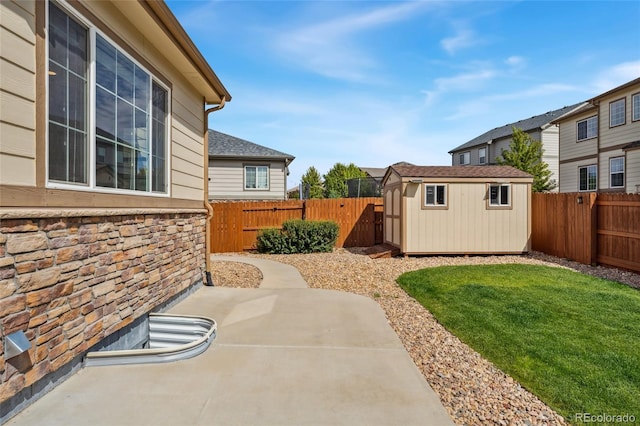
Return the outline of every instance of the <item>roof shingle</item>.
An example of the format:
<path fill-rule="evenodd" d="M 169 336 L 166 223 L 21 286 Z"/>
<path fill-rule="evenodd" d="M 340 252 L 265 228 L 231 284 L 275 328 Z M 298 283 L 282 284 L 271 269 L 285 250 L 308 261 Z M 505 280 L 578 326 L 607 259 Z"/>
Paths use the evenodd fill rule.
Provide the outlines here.
<path fill-rule="evenodd" d="M 209 157 L 225 157 L 230 158 L 245 157 L 267 159 L 265 158 L 287 160 L 292 161 L 295 157 L 291 155 L 251 142 L 229 135 L 210 129 L 209 128 L 208 143 L 208 153 Z"/>
<path fill-rule="evenodd" d="M 390 166 L 399 176 L 404 177 L 429 178 L 531 178 L 532 176 L 527 173 L 510 166 Z"/>

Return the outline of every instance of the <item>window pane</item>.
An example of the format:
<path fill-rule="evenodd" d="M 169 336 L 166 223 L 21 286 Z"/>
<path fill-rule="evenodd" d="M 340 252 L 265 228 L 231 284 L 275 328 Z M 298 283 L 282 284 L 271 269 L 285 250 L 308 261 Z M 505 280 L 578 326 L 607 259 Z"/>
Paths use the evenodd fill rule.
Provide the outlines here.
<path fill-rule="evenodd" d="M 48 35 L 49 59 L 63 66 L 67 67 L 67 16 L 64 12 L 54 5 L 50 3 L 49 8 L 49 33 Z"/>
<path fill-rule="evenodd" d="M 68 24 L 69 28 L 68 47 L 68 61 L 69 61 L 68 65 L 69 69 L 83 78 L 86 78 L 87 66 L 87 33 L 84 28 L 73 20 L 69 19 Z"/>
<path fill-rule="evenodd" d="M 253 189 L 256 188 L 256 168 L 254 167 L 246 167 L 245 170 L 245 188 L 249 189 Z"/>
<path fill-rule="evenodd" d="M 509 205 L 509 190 L 511 188 L 507 185 L 504 185 L 500 186 L 500 204 L 503 205 Z"/>
<path fill-rule="evenodd" d="M 66 128 L 50 122 L 49 125 L 49 154 L 48 158 L 49 168 L 49 178 L 53 180 L 66 181 L 67 177 L 67 133 Z"/>
<path fill-rule="evenodd" d="M 493 205 L 498 205 L 499 203 L 499 187 L 494 185 L 490 187 L 490 204 Z"/>
<path fill-rule="evenodd" d="M 108 92 L 98 87 L 96 89 L 96 132 L 98 136 L 102 136 L 111 140 L 115 140 L 116 126 L 116 97 Z"/>
<path fill-rule="evenodd" d="M 580 168 L 579 171 L 579 189 L 583 191 L 588 189 L 587 188 L 587 183 L 588 179 L 587 172 L 587 168 Z"/>
<path fill-rule="evenodd" d="M 168 109 L 168 92 L 156 83 L 152 83 L 152 113 L 153 131 L 151 136 L 152 140 L 152 177 L 152 190 L 159 192 L 166 192 L 166 146 L 167 142 L 166 125 Z"/>
<path fill-rule="evenodd" d="M 134 106 L 118 98 L 117 103 L 117 138 L 118 142 L 133 146 L 134 142 L 133 134 L 134 124 Z"/>
<path fill-rule="evenodd" d="M 150 88 L 149 81 L 149 77 L 141 68 L 135 67 L 135 87 L 134 91 L 135 95 L 135 106 L 145 111 L 147 111 L 149 107 L 149 94 Z"/>
<path fill-rule="evenodd" d="M 437 191 L 437 200 L 436 200 L 438 205 L 445 205 L 445 187 L 440 185 L 436 187 Z"/>
<path fill-rule="evenodd" d="M 148 132 L 149 127 L 148 124 L 148 117 L 146 113 L 136 108 L 135 111 L 135 134 L 134 132 L 135 147 L 141 149 L 145 151 L 149 151 L 148 137 L 149 133 Z"/>
<path fill-rule="evenodd" d="M 160 192 L 166 192 L 165 171 L 165 162 L 163 158 L 153 157 L 153 162 L 152 166 L 153 174 L 153 191 Z"/>
<path fill-rule="evenodd" d="M 427 205 L 434 205 L 435 201 L 435 190 L 434 186 L 430 185 L 426 185 L 428 186 L 425 186 L 426 202 Z"/>
<path fill-rule="evenodd" d="M 67 124 L 67 91 L 68 87 L 67 78 L 67 72 L 62 68 L 50 62 L 49 89 L 49 120 L 62 124 Z"/>
<path fill-rule="evenodd" d="M 634 122 L 636 120 L 640 120 L 640 94 L 638 94 L 632 97 L 633 118 Z"/>
<path fill-rule="evenodd" d="M 117 96 L 133 103 L 133 93 L 134 71 L 134 63 L 118 51 L 117 54 Z"/>
<path fill-rule="evenodd" d="M 96 146 L 96 185 L 103 187 L 116 187 L 115 172 L 115 147 L 112 143 L 98 139 Z"/>
<path fill-rule="evenodd" d="M 262 166 L 257 168 L 257 183 L 256 187 L 260 189 L 268 189 L 268 168 L 266 167 L 262 167 Z"/>
<path fill-rule="evenodd" d="M 69 130 L 69 156 L 68 160 L 69 168 L 69 172 L 68 181 L 81 183 L 87 182 L 86 163 L 87 149 L 86 137 L 86 133 Z"/>
<path fill-rule="evenodd" d="M 108 43 L 108 42 L 98 35 L 96 38 L 96 84 L 97 84 L 114 93 L 116 90 L 116 49 Z"/>
<path fill-rule="evenodd" d="M 73 74 L 69 73 L 69 126 L 79 130 L 86 131 L 85 101 L 86 97 L 85 80 L 82 79 Z"/>
<path fill-rule="evenodd" d="M 578 135 L 577 140 L 582 140 L 587 138 L 587 121 L 582 121 L 577 123 L 577 127 Z"/>
<path fill-rule="evenodd" d="M 616 172 L 620 172 L 623 171 L 624 165 L 624 159 L 622 158 L 614 158 L 616 159 L 611 159 L 610 164 L 611 164 L 610 168 L 612 173 Z"/>
<path fill-rule="evenodd" d="M 135 190 L 142 191 L 148 191 L 148 160 L 149 158 L 147 153 L 137 151 L 135 154 L 135 169 L 136 173 L 135 186 Z"/>
<path fill-rule="evenodd" d="M 134 154 L 132 148 L 119 145 L 117 147 L 117 187 L 124 189 L 134 189 L 134 182 L 132 178 L 134 174 Z"/>

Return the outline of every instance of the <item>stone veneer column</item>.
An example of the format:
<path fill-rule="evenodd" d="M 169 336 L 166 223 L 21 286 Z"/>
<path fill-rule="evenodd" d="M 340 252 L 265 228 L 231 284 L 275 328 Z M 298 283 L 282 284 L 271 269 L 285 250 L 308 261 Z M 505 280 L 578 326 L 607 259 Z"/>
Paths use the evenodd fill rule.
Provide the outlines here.
<path fill-rule="evenodd" d="M 151 311 L 188 287 L 201 282 L 205 258 L 205 213 L 199 210 L 176 213 L 159 211 L 114 216 L 105 211 L 83 216 L 73 216 L 73 212 L 49 212 L 31 217 L 0 219 L 0 371 L 0 404 L 48 374 L 57 370 L 111 334 Z M 31 344 L 31 349 L 26 353 L 9 360 L 4 359 L 4 336 L 19 330 L 24 331 Z"/>

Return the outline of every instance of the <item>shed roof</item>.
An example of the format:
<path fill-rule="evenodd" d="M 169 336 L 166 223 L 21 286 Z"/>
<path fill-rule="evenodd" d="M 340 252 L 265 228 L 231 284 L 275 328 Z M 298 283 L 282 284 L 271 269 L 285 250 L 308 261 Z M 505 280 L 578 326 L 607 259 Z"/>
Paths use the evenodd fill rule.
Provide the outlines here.
<path fill-rule="evenodd" d="M 395 171 L 400 177 L 431 178 L 533 178 L 530 174 L 510 166 L 390 166 L 390 170 Z"/>
<path fill-rule="evenodd" d="M 550 123 L 557 118 L 571 111 L 583 103 L 578 103 L 573 105 L 568 106 L 526 119 L 495 128 L 449 151 L 451 153 L 476 146 L 485 144 L 494 140 L 512 135 L 512 129 L 514 126 L 526 132 L 541 128 Z"/>
<path fill-rule="evenodd" d="M 272 159 L 285 160 L 288 164 L 296 157 L 240 138 L 209 129 L 208 140 L 208 151 L 209 157 L 220 158 L 218 157 L 231 158 L 241 158 Z"/>

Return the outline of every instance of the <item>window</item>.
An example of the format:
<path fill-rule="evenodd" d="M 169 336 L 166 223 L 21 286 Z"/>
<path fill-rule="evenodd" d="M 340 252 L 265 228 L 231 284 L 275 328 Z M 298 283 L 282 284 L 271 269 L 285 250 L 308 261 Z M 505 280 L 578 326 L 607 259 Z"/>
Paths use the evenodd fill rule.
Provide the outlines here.
<path fill-rule="evenodd" d="M 145 69 L 94 29 L 81 24 L 53 3 L 49 3 L 49 96 L 48 171 L 49 182 L 55 184 L 80 184 L 92 188 L 109 188 L 121 190 L 161 193 L 167 193 L 167 127 L 169 92 Z M 90 58 L 94 58 L 95 74 L 90 73 Z M 94 164 L 90 164 L 91 157 L 95 158 Z M 89 123 L 96 123 L 90 129 Z"/>
<path fill-rule="evenodd" d="M 598 127 L 598 116 L 594 116 L 577 122 L 577 141 L 580 141 L 597 137 Z"/>
<path fill-rule="evenodd" d="M 479 164 L 486 164 L 486 148 L 481 148 L 478 150 L 479 160 Z"/>
<path fill-rule="evenodd" d="M 425 206 L 432 207 L 436 206 L 441 207 L 446 206 L 446 185 L 442 184 L 441 185 L 429 184 L 424 185 L 425 193 Z"/>
<path fill-rule="evenodd" d="M 268 181 L 269 170 L 268 166 L 245 166 L 245 190 L 269 190 L 269 179 Z"/>
<path fill-rule="evenodd" d="M 490 184 L 489 187 L 489 206 L 500 207 L 510 206 L 510 184 Z"/>
<path fill-rule="evenodd" d="M 470 163 L 470 152 L 465 152 L 460 154 L 459 155 L 459 164 L 462 165 L 466 165 Z"/>
<path fill-rule="evenodd" d="M 588 166 L 579 167 L 579 191 L 595 191 L 597 188 L 597 165 L 590 165 Z"/>
<path fill-rule="evenodd" d="M 612 127 L 625 124 L 625 107 L 626 99 L 625 98 L 609 103 L 610 109 L 610 127 Z"/>
<path fill-rule="evenodd" d="M 625 167 L 624 157 L 610 158 L 610 187 L 615 188 L 624 187 L 624 165 Z"/>
<path fill-rule="evenodd" d="M 632 95 L 632 121 L 635 121 L 640 120 L 640 93 Z"/>

